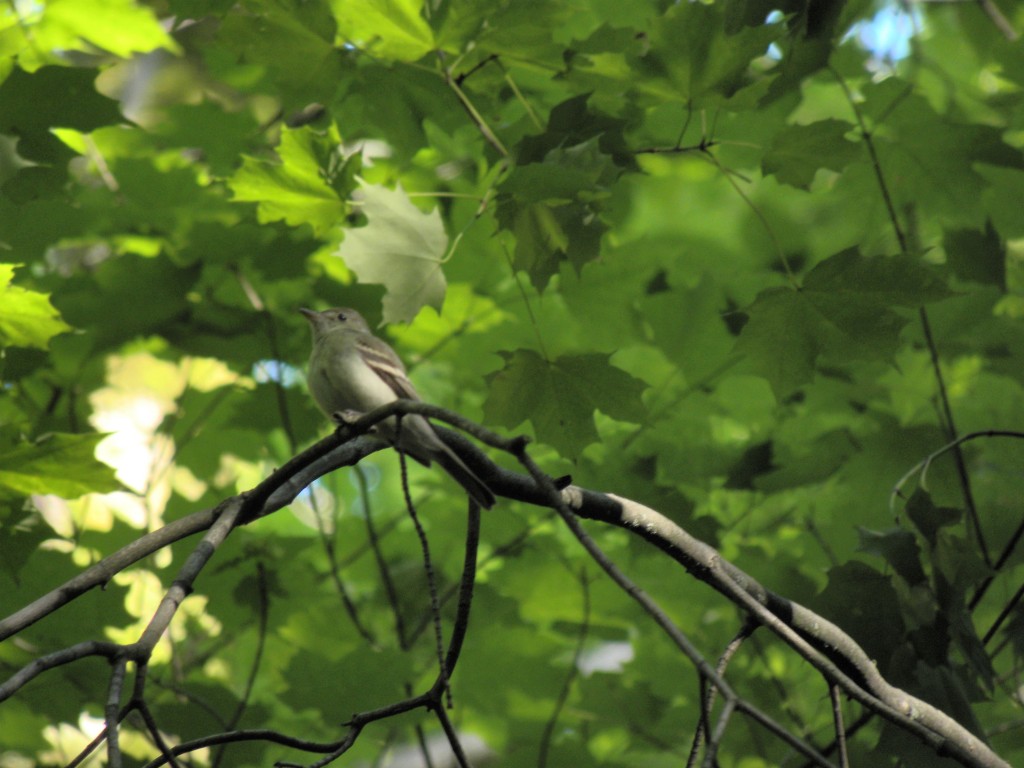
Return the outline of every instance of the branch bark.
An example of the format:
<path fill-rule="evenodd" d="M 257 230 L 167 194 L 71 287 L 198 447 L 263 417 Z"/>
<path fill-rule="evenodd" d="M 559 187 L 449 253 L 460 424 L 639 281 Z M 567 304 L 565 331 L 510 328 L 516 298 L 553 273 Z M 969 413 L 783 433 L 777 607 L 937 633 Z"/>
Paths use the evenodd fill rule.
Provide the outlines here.
<path fill-rule="evenodd" d="M 490 446 L 518 457 L 528 471 L 527 475 L 503 469 L 461 434 L 441 429 L 442 437 L 497 495 L 555 509 L 587 547 L 587 538 L 575 518 L 584 518 L 619 527 L 643 538 L 749 614 L 755 621 L 773 632 L 820 671 L 825 680 L 895 725 L 917 736 L 938 751 L 971 768 L 1010 768 L 986 744 L 935 707 L 888 683 L 858 644 L 840 628 L 809 609 L 772 592 L 661 513 L 629 499 L 573 486 L 559 490 L 529 459 L 524 438 L 507 439 L 444 409 L 420 402 L 397 401 L 364 416 L 300 453 L 252 490 L 226 500 L 214 509 L 199 511 L 135 541 L 0 622 L 0 640 L 17 633 L 152 552 L 204 529 L 218 530 L 210 547 L 197 547 L 137 644 L 119 647 L 133 651 L 127 657 L 137 661 L 140 649 L 151 649 L 212 552 L 235 525 L 253 522 L 287 505 L 314 479 L 382 448 L 384 443 L 364 433 L 379 421 L 397 414 L 417 413 L 451 425 Z M 41 671 L 89 655 L 118 655 L 118 647 L 85 643 L 42 658 L 22 669 L 0 687 L 0 702 Z M 724 679 L 691 648 L 687 655 L 733 707 L 757 717 L 757 713 L 734 695 Z M 644 594 L 601 557 L 597 551 L 590 554 L 635 598 Z M 403 703 L 401 710 L 426 704 L 427 700 L 416 697 Z M 661 623 L 685 649 L 690 642 Z M 656 621 L 660 609 L 643 603 Z M 363 713 L 372 720 L 378 713 Z"/>

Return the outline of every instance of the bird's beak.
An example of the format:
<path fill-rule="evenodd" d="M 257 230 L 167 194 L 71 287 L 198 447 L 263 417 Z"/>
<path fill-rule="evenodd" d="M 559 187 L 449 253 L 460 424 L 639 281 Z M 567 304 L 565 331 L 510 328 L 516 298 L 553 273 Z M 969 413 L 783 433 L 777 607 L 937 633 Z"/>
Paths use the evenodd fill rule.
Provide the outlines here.
<path fill-rule="evenodd" d="M 314 338 L 318 337 L 324 330 L 325 318 L 317 311 L 304 307 L 298 310 L 306 319 L 309 323 Z"/>

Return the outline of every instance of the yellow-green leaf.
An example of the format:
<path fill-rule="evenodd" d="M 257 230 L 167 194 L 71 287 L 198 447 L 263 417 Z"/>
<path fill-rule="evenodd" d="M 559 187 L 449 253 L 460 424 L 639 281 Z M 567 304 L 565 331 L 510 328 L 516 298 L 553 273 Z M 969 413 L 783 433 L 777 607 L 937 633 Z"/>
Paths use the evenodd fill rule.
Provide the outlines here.
<path fill-rule="evenodd" d="M 59 312 L 50 304 L 49 295 L 25 289 L 11 284 L 16 264 L 0 264 L 0 346 L 14 346 L 46 348 L 50 337 L 72 330 L 61 318 Z"/>
<path fill-rule="evenodd" d="M 432 31 L 421 13 L 422 3 L 417 0 L 333 0 L 332 7 L 338 26 L 338 35 L 342 43 L 354 45 L 371 53 L 375 58 L 405 61 L 416 61 L 436 47 Z"/>
<path fill-rule="evenodd" d="M 111 492 L 121 487 L 115 478 L 113 469 L 95 459 L 95 447 L 105 436 L 97 434 L 53 434 L 38 442 L 20 445 L 0 455 L 0 492 L 6 490 L 21 494 L 51 494 L 66 498 L 74 498 L 90 492 Z"/>

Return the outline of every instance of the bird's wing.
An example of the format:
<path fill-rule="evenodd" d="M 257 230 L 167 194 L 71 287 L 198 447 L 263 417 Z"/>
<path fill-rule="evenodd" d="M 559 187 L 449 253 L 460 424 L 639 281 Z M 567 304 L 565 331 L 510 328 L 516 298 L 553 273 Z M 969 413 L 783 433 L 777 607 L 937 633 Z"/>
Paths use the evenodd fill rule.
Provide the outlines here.
<path fill-rule="evenodd" d="M 358 340 L 358 349 L 365 363 L 387 384 L 397 397 L 418 401 L 422 400 L 410 380 L 400 359 L 390 346 L 374 337 Z M 398 444 L 401 450 L 427 466 L 445 447 L 427 419 L 419 415 L 409 414 L 402 419 Z M 393 427 L 390 419 L 379 425 L 379 430 L 389 440 L 394 442 L 398 429 Z"/>
<path fill-rule="evenodd" d="M 421 399 L 407 375 L 405 368 L 397 354 L 385 343 L 376 344 L 360 339 L 358 343 L 358 349 L 364 360 L 392 389 L 398 397 L 417 401 Z"/>

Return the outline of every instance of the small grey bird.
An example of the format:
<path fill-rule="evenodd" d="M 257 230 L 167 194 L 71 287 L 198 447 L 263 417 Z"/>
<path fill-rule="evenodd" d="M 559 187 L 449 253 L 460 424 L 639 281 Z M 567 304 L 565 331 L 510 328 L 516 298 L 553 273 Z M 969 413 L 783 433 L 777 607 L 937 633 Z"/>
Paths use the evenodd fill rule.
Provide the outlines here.
<path fill-rule="evenodd" d="M 387 343 L 373 335 L 363 317 L 351 308 L 336 308 L 320 311 L 302 308 L 301 312 L 311 324 L 313 344 L 308 373 L 309 390 L 318 405 L 329 417 L 336 412 L 353 411 L 365 413 L 400 398 L 421 400 L 397 354 Z M 399 449 L 428 467 L 435 460 L 484 508 L 490 509 L 496 501 L 493 493 L 438 436 L 430 422 L 420 415 L 408 414 L 402 417 Z M 397 428 L 396 420 L 391 418 L 377 424 L 378 433 L 394 445 Z"/>

